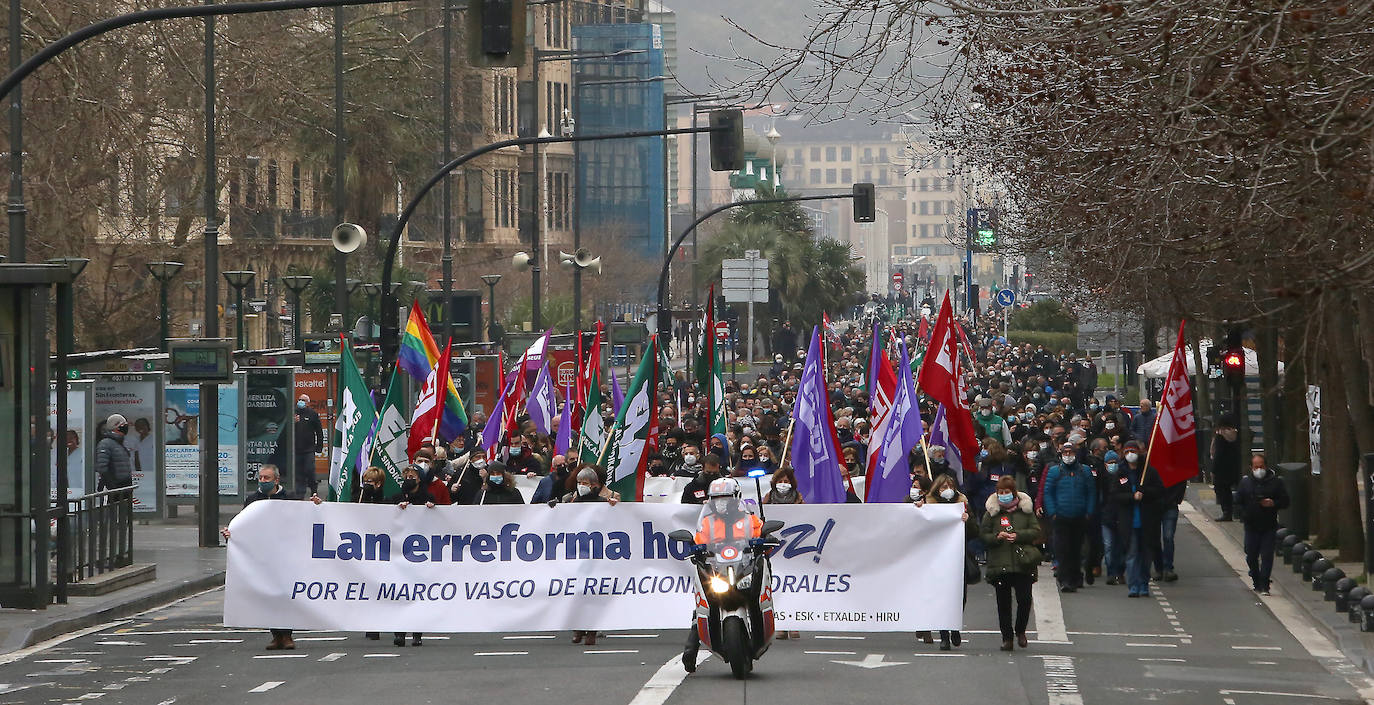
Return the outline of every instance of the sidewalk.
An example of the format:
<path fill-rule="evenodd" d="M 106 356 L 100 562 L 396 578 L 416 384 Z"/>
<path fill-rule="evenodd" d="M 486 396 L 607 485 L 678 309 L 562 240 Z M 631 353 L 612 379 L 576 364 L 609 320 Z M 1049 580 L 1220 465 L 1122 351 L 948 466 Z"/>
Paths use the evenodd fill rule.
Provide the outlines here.
<path fill-rule="evenodd" d="M 1298 610 L 1298 614 L 1320 633 L 1332 641 L 1354 665 L 1367 674 L 1374 675 L 1374 633 L 1361 632 L 1359 623 L 1349 621 L 1347 614 L 1336 611 L 1334 602 L 1326 602 L 1322 592 L 1313 591 L 1310 582 L 1303 580 L 1301 573 L 1294 573 L 1291 566 L 1284 563 L 1281 555 L 1276 555 L 1271 577 L 1273 597 L 1264 599 L 1267 605 L 1269 600 L 1282 599 L 1290 603 Z M 1192 522 L 1205 522 L 1220 531 L 1226 544 L 1220 545 L 1209 535 L 1216 532 L 1202 531 L 1203 535 L 1227 559 L 1234 557 L 1242 567 L 1245 562 L 1243 548 L 1243 525 L 1239 522 L 1218 522 L 1214 519 L 1220 512 L 1214 503 L 1214 491 L 1206 485 L 1194 484 L 1189 487 L 1187 499 L 1197 511 L 1189 514 L 1185 503 L 1185 516 Z M 1336 563 L 1351 578 L 1357 577 L 1364 570 L 1361 563 Z"/>
<path fill-rule="evenodd" d="M 99 596 L 70 598 L 67 604 L 52 604 L 45 610 L 0 609 L 0 654 L 11 652 L 57 636 L 132 615 L 223 584 L 226 558 L 224 548 L 198 548 L 198 529 L 193 516 L 147 525 L 134 524 L 134 564 L 155 564 L 157 579 Z"/>

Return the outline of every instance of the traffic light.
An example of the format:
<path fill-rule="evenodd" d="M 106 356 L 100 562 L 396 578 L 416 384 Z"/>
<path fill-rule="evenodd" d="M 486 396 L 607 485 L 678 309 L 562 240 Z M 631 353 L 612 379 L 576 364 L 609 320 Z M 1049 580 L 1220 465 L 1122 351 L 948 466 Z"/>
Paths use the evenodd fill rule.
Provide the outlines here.
<path fill-rule="evenodd" d="M 744 168 L 743 129 L 743 118 L 742 111 L 738 109 L 722 109 L 710 111 L 710 166 L 713 171 L 736 171 Z"/>
<path fill-rule="evenodd" d="M 875 223 L 876 209 L 875 188 L 873 183 L 854 183 L 853 188 L 853 222 L 860 223 Z"/>
<path fill-rule="evenodd" d="M 970 249 L 976 252 L 986 252 L 995 248 L 998 244 L 996 214 L 992 209 L 969 209 L 967 215 L 967 236 Z"/>
<path fill-rule="evenodd" d="M 1244 383 L 1246 363 L 1245 358 L 1245 348 L 1239 345 L 1227 348 L 1222 352 L 1220 360 L 1224 378 L 1233 388 L 1242 388 Z"/>
<path fill-rule="evenodd" d="M 466 13 L 469 62 L 476 67 L 517 67 L 523 65 L 525 57 L 526 17 L 526 0 L 469 0 Z"/>

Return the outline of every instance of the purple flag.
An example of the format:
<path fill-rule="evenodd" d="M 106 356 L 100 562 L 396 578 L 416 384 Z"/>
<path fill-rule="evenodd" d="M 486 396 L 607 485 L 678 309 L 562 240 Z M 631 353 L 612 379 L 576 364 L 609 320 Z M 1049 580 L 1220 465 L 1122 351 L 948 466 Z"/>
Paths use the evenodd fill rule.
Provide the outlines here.
<path fill-rule="evenodd" d="M 624 394 L 618 382 L 618 376 L 613 368 L 609 370 L 611 378 L 611 400 L 614 413 L 618 416 L 624 401 Z"/>
<path fill-rule="evenodd" d="M 540 433 L 544 435 L 549 435 L 552 427 L 552 419 L 557 410 L 557 403 L 547 364 L 543 364 L 540 368 L 530 391 L 526 405 L 528 414 Z"/>
<path fill-rule="evenodd" d="M 807 504 L 834 503 L 845 503 L 847 498 L 841 472 L 841 458 L 828 400 L 821 359 L 819 328 L 814 328 L 793 412 L 793 423 L 791 447 L 791 462 L 797 478 L 797 487 Z"/>
<path fill-rule="evenodd" d="M 554 450 L 555 454 L 561 454 L 566 455 L 570 447 L 573 409 L 573 395 L 569 389 L 569 393 L 565 394 L 565 399 L 557 433 Z"/>
<path fill-rule="evenodd" d="M 483 429 L 482 438 L 483 450 L 487 451 L 488 457 L 492 457 L 493 450 L 497 447 L 501 440 L 504 418 L 504 401 L 510 390 L 510 386 L 515 382 L 517 372 L 522 372 L 518 365 L 516 370 L 512 371 L 507 377 L 502 393 L 498 398 L 497 403 L 490 412 L 487 423 Z"/>
<path fill-rule="evenodd" d="M 945 458 L 949 466 L 955 473 L 959 486 L 962 487 L 964 482 L 963 473 L 963 465 L 961 455 L 956 444 L 952 443 L 949 437 L 948 425 L 946 419 L 946 407 L 940 403 L 933 421 L 929 442 L 931 446 L 939 445 L 945 449 Z"/>
<path fill-rule="evenodd" d="M 871 442 L 877 443 L 879 447 L 875 456 L 875 467 L 869 468 L 866 502 L 902 502 L 908 497 L 911 481 L 907 457 L 910 450 L 920 442 L 923 432 L 918 401 L 912 379 L 906 344 L 899 344 L 900 360 L 896 390 L 890 409 L 874 429 Z"/>

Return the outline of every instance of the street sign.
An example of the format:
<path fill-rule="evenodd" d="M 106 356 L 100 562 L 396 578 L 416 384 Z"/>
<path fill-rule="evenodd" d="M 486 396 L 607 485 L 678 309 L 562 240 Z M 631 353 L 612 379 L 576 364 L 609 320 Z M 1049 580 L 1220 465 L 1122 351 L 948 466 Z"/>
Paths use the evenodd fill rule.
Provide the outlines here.
<path fill-rule="evenodd" d="M 903 272 L 899 271 L 894 271 L 891 275 L 893 286 L 895 291 L 900 292 L 903 290 L 904 276 Z"/>
<path fill-rule="evenodd" d="M 769 269 L 767 260 L 748 256 L 742 259 L 727 259 L 722 261 L 722 295 L 726 302 L 740 302 L 767 303 L 769 299 Z M 756 255 L 757 251 L 750 250 L 745 255 Z"/>
<path fill-rule="evenodd" d="M 997 304 L 1003 308 L 1008 308 L 1014 305 L 1016 299 L 1014 290 L 1010 289 L 1001 289 L 996 293 L 995 298 Z"/>
<path fill-rule="evenodd" d="M 726 321 L 717 321 L 715 324 L 715 334 L 718 339 L 723 341 L 729 339 L 729 323 Z"/>

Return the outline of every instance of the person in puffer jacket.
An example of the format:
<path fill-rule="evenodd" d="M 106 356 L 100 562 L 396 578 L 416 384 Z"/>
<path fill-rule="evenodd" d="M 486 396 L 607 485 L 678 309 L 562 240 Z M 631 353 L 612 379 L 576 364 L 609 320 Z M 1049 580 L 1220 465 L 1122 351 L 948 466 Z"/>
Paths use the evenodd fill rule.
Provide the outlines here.
<path fill-rule="evenodd" d="M 1044 508 L 1052 523 L 1055 552 L 1059 567 L 1056 575 L 1061 593 L 1075 592 L 1083 583 L 1082 560 L 1082 546 L 1089 521 L 1097 509 L 1098 488 L 1096 479 L 1088 467 L 1079 461 L 1076 448 L 1073 443 L 1065 443 L 1060 449 L 1060 463 L 1049 468 L 1043 484 Z"/>

